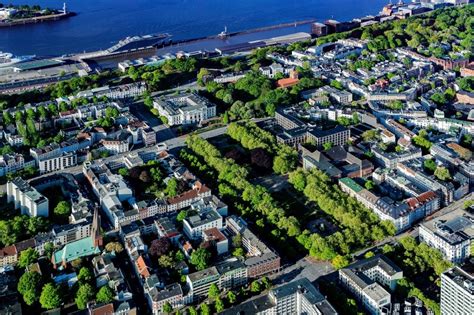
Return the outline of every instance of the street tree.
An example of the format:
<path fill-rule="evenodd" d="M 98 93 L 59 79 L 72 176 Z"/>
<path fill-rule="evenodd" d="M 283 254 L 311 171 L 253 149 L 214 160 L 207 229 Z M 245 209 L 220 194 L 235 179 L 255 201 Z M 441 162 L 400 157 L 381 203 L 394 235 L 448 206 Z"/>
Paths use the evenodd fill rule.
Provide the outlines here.
<path fill-rule="evenodd" d="M 94 293 L 94 289 L 91 284 L 85 283 L 87 284 L 80 285 L 80 286 L 76 294 L 75 300 L 76 306 L 77 304 L 78 309 L 82 310 L 87 308 L 87 303 L 93 299 L 95 295 Z"/>
<path fill-rule="evenodd" d="M 62 303 L 62 295 L 59 288 L 54 284 L 53 283 L 49 283 L 45 285 L 44 284 L 39 300 L 42 307 L 49 310 L 50 309 L 54 309 L 59 307 Z"/>
<path fill-rule="evenodd" d="M 108 285 L 103 285 L 99 290 L 96 295 L 96 298 L 97 302 L 102 303 L 109 303 L 113 301 L 115 295 L 113 291 Z"/>
<path fill-rule="evenodd" d="M 35 262 L 36 262 L 39 257 L 39 256 L 38 252 L 34 249 L 32 248 L 28 248 L 20 253 L 18 264 L 19 267 L 24 268 Z"/>
<path fill-rule="evenodd" d="M 200 248 L 196 250 L 191 254 L 191 264 L 193 264 L 198 270 L 202 270 L 206 268 L 207 268 L 211 255 L 209 251 L 203 248 Z"/>
<path fill-rule="evenodd" d="M 17 286 L 18 292 L 22 295 L 24 300 L 27 305 L 31 305 L 35 302 L 39 300 L 40 295 L 41 291 L 41 285 L 42 283 L 40 274 L 36 272 L 25 272 L 20 278 Z"/>
<path fill-rule="evenodd" d="M 208 293 L 208 297 L 211 299 L 214 299 L 218 297 L 220 293 L 220 291 L 216 284 L 212 284 L 209 289 Z"/>

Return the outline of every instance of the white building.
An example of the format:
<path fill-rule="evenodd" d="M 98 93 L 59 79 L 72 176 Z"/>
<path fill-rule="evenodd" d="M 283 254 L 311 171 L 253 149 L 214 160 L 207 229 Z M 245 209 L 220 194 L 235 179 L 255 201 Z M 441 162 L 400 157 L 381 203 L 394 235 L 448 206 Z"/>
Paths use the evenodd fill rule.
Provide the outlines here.
<path fill-rule="evenodd" d="M 166 117 L 169 126 L 177 125 L 201 123 L 203 121 L 216 116 L 216 106 L 203 97 L 196 94 L 187 93 L 174 96 L 165 96 L 154 100 L 154 108 L 158 110 L 159 114 Z"/>
<path fill-rule="evenodd" d="M 307 278 L 302 278 L 288 283 L 272 289 L 269 293 L 247 301 L 220 313 L 224 315 L 243 314 L 254 314 L 262 315 L 285 314 L 330 315 L 338 314 L 332 305 L 326 299 L 311 283 Z"/>
<path fill-rule="evenodd" d="M 189 274 L 186 278 L 187 284 L 190 289 L 190 294 L 194 302 L 208 296 L 209 288 L 210 288 L 212 284 L 218 285 L 219 280 L 220 276 L 217 268 L 214 266 L 209 268 Z"/>
<path fill-rule="evenodd" d="M 294 71 L 294 67 L 286 67 L 278 63 L 274 63 L 269 66 L 265 67 L 260 67 L 259 69 L 260 73 L 261 73 L 266 76 L 273 79 L 277 74 L 288 75 L 293 71 Z"/>
<path fill-rule="evenodd" d="M 14 173 L 27 167 L 34 167 L 35 165 L 35 161 L 33 160 L 25 161 L 25 160 L 22 154 L 16 153 L 12 153 L 14 154 L 7 154 L 0 156 L 0 176 L 6 176 L 6 174 L 10 173 Z"/>
<path fill-rule="evenodd" d="M 7 183 L 7 202 L 14 202 L 14 207 L 21 210 L 21 214 L 25 214 L 31 217 L 41 216 L 48 217 L 49 209 L 49 201 L 46 197 L 41 194 L 26 181 L 18 177 Z"/>
<path fill-rule="evenodd" d="M 106 140 L 105 139 L 101 141 L 101 142 L 103 146 L 110 154 L 114 155 L 124 153 L 129 151 L 129 147 L 130 145 L 128 141 L 129 140 L 122 140 L 118 139 Z"/>
<path fill-rule="evenodd" d="M 58 156 L 43 159 L 38 161 L 38 167 L 41 174 L 52 172 L 59 170 L 62 170 L 67 168 L 72 167 L 77 165 L 77 154 L 73 152 L 65 153 Z"/>
<path fill-rule="evenodd" d="M 463 315 L 470 315 L 474 314 L 474 275 L 472 262 L 460 267 L 457 266 L 445 272 L 441 276 L 441 314 L 452 315 L 450 314 Z"/>
<path fill-rule="evenodd" d="M 382 314 L 384 309 L 389 308 L 391 303 L 391 294 L 382 287 L 384 286 L 393 291 L 398 280 L 403 278 L 403 274 L 402 270 L 386 257 L 382 255 L 378 255 L 371 258 L 357 262 L 345 268 L 339 270 L 339 279 L 342 285 L 350 291 L 364 306 L 368 310 L 370 314 Z"/>
<path fill-rule="evenodd" d="M 83 173 L 85 177 L 89 182 L 95 195 L 99 200 L 102 208 L 109 219 L 113 224 L 115 228 L 119 227 L 121 223 L 127 222 L 130 218 L 125 216 L 125 211 L 122 205 L 122 202 L 130 199 L 133 197 L 133 193 L 129 186 L 126 183 L 121 175 L 117 174 L 113 174 L 106 164 L 94 163 L 85 162 L 83 168 Z M 138 218 L 138 211 L 135 210 L 137 220 Z"/>
<path fill-rule="evenodd" d="M 220 231 L 223 227 L 223 221 L 222 217 L 218 212 L 214 210 L 209 211 L 205 212 L 194 215 L 187 218 L 183 221 L 183 229 L 185 234 L 189 239 L 196 240 L 201 238 L 203 232 L 207 230 L 212 228 L 216 228 Z"/>
<path fill-rule="evenodd" d="M 419 228 L 419 234 L 420 240 L 425 242 L 430 246 L 439 250 L 447 260 L 456 263 L 460 263 L 469 257 L 471 253 L 470 250 L 471 242 L 474 236 L 474 228 L 473 224 L 474 220 L 474 216 L 463 210 L 458 209 L 456 210 L 421 224 Z"/>

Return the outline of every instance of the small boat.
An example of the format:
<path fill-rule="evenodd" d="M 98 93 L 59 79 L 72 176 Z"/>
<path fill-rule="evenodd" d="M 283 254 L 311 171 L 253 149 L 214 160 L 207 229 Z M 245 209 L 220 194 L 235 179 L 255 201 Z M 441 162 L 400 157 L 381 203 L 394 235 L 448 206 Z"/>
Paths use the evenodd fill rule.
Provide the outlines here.
<path fill-rule="evenodd" d="M 229 35 L 229 33 L 227 31 L 227 27 L 226 25 L 223 32 L 222 30 L 222 32 L 218 34 L 218 37 L 221 39 L 226 39 Z"/>

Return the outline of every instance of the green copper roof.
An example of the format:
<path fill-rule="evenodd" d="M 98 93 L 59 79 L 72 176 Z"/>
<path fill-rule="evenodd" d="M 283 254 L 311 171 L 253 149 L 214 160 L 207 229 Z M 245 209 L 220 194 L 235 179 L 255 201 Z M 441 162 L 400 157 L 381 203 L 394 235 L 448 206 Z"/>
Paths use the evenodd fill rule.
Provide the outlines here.
<path fill-rule="evenodd" d="M 96 246 L 94 246 L 94 242 L 92 237 L 87 237 L 67 244 L 60 250 L 55 252 L 53 256 L 55 264 L 59 264 L 64 261 L 64 262 L 68 263 L 71 261 L 75 260 L 75 259 L 100 253 L 100 249 Z"/>
<path fill-rule="evenodd" d="M 353 180 L 350 178 L 346 178 L 348 177 L 340 179 L 338 180 L 347 186 L 352 190 L 357 193 L 363 190 L 364 188 L 358 184 Z"/>

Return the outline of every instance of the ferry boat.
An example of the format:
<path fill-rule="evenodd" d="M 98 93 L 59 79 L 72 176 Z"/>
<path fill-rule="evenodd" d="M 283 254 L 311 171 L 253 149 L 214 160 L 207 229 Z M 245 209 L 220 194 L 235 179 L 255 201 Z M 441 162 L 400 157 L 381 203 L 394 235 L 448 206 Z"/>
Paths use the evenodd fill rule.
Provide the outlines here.
<path fill-rule="evenodd" d="M 25 56 L 15 56 L 11 53 L 3 52 L 0 51 L 0 68 L 3 68 L 15 65 L 15 64 L 31 60 L 35 58 L 36 57 L 35 55 Z"/>

